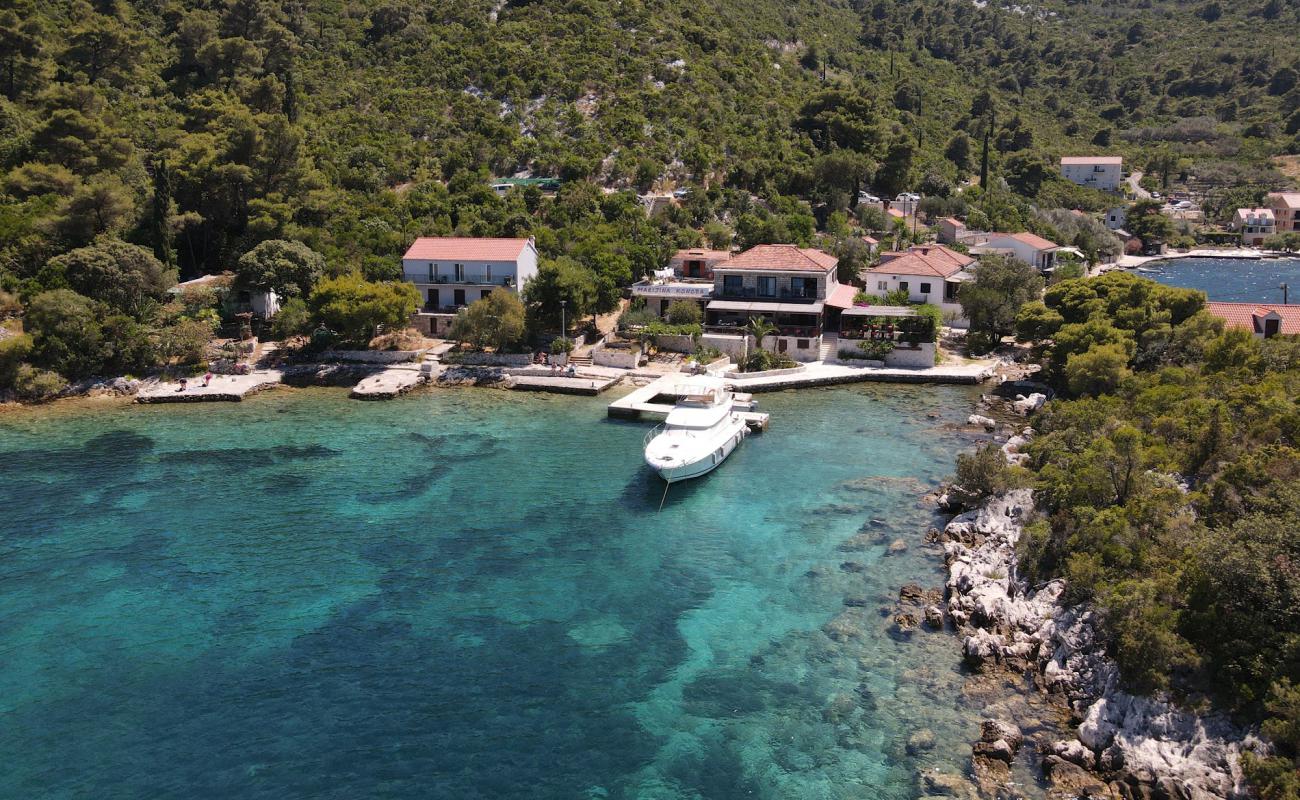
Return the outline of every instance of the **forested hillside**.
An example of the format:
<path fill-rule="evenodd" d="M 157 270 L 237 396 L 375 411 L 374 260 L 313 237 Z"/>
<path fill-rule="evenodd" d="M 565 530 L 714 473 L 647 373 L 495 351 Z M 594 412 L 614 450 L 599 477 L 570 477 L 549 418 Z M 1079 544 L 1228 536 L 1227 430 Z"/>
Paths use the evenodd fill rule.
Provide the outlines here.
<path fill-rule="evenodd" d="M 827 210 L 852 205 L 853 189 L 869 184 L 884 192 L 921 187 L 937 195 L 978 171 L 983 137 L 992 125 L 991 168 L 1026 196 L 1060 188 L 1049 177 L 1050 160 L 1063 151 L 1118 150 L 1141 164 L 1175 142 L 1184 168 L 1246 174 L 1263 183 L 1264 155 L 1294 150 L 1299 125 L 1295 5 L 1276 0 L 1237 4 L 1171 2 L 1051 3 L 1006 10 L 960 2 L 792 0 L 448 2 L 78 2 L 10 2 L 0 14 L 0 165 L 6 175 L 0 209 L 0 263 L 12 280 L 34 278 L 52 257 L 108 233 L 145 245 L 186 276 L 225 269 L 261 239 L 297 237 L 326 255 L 335 269 L 360 266 L 372 274 L 390 273 L 405 242 L 419 233 L 511 234 L 559 224 L 537 220 L 538 202 L 487 197 L 486 179 L 525 171 L 639 189 L 685 183 L 739 188 L 773 201 L 778 194 L 810 200 L 824 225 Z M 673 242 L 697 235 L 676 230 L 721 219 L 734 230 L 743 208 L 713 192 L 659 228 Z M 543 239 L 552 256 L 568 246 Z"/>

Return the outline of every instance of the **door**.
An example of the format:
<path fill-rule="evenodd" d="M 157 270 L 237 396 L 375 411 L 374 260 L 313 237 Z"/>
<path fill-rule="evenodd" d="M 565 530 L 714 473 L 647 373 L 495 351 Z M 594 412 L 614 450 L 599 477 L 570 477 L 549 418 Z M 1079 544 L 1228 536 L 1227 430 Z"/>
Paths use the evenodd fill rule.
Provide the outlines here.
<path fill-rule="evenodd" d="M 454 289 L 454 305 L 461 306 L 465 305 L 465 290 L 461 289 Z"/>
<path fill-rule="evenodd" d="M 432 310 L 436 310 L 440 306 L 439 297 L 439 289 L 430 289 L 428 292 L 427 307 Z"/>

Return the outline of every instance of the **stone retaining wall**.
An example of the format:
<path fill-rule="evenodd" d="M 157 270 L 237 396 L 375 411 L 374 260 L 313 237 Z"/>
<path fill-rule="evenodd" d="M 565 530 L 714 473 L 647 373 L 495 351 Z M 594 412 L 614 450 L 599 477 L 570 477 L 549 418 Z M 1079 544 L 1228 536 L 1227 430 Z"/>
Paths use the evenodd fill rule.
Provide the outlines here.
<path fill-rule="evenodd" d="M 348 350 L 344 351 L 334 350 L 328 350 L 321 353 L 320 360 L 325 361 L 340 361 L 373 364 L 393 364 L 411 361 L 415 360 L 423 351 L 394 351 Z"/>

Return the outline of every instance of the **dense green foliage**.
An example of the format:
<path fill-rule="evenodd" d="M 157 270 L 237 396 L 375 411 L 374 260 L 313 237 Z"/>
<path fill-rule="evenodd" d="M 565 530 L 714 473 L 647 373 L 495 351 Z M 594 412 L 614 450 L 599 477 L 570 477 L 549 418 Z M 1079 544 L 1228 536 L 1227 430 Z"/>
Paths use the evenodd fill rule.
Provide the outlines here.
<path fill-rule="evenodd" d="M 1034 422 L 1040 433 L 1029 448 L 1042 517 L 1026 529 L 1022 568 L 1031 581 L 1065 576 L 1070 600 L 1089 600 L 1099 608 L 1110 651 L 1136 689 L 1206 690 L 1243 710 L 1258 713 L 1272 690 L 1271 712 L 1297 706 L 1286 681 L 1300 680 L 1300 571 L 1300 545 L 1294 533 L 1300 523 L 1300 340 L 1293 336 L 1259 340 L 1248 331 L 1229 329 L 1200 309 L 1204 296 L 1113 272 L 1098 278 L 1064 282 L 1047 290 L 1046 303 L 1027 306 L 1018 320 L 1024 332 L 1034 329 L 1051 338 L 1038 342 L 1048 376 L 1072 399 L 1051 402 Z M 1291 768 L 1259 762 L 1255 777 L 1278 791 L 1264 796 L 1295 797 Z M 1278 728 L 1287 737 L 1285 753 L 1294 754 L 1300 735 Z"/>
<path fill-rule="evenodd" d="M 1274 187 L 1265 156 L 1294 150 L 1300 123 L 1300 96 L 1292 40 L 1297 11 L 1279 0 L 1201 8 L 1195 15 L 1175 0 L 1095 4 L 1050 2 L 1031 11 L 937 0 L 909 4 L 890 0 L 715 0 L 703 6 L 678 0 L 401 3 L 388 0 L 302 4 L 273 0 L 13 2 L 0 13 L 0 286 L 29 302 L 46 290 L 71 289 L 157 330 L 175 320 L 59 274 L 59 256 L 121 239 L 151 251 L 166 275 L 239 271 L 242 285 L 305 297 L 320 273 L 392 280 L 408 241 L 421 234 L 535 236 L 550 268 L 529 301 L 534 330 L 558 328 L 558 299 L 568 299 L 573 319 L 614 309 L 620 289 L 685 245 L 821 244 L 842 257 L 846 278 L 866 263 L 852 223 L 884 231 L 886 220 L 857 206 L 857 191 L 919 190 L 932 199 L 926 213 L 969 213 L 971 228 L 1028 229 L 1093 254 L 1115 244 L 1096 230 L 1034 208 L 1104 208 L 1108 198 L 1057 179 L 1054 159 L 1063 152 L 1116 151 L 1164 180 L 1190 171 L 1205 185 Z M 631 192 L 684 185 L 692 192 L 652 221 Z M 520 172 L 564 180 L 554 198 L 531 185 L 498 196 L 490 180 Z M 897 247 L 913 237 L 904 224 L 885 231 Z M 985 186 L 954 195 L 961 182 L 986 173 Z M 130 294 L 157 293 L 151 277 Z"/>
<path fill-rule="evenodd" d="M 1043 278 L 1036 268 L 1017 258 L 993 254 L 984 256 L 970 270 L 975 278 L 962 284 L 958 293 L 958 299 L 970 324 L 968 336 L 972 350 L 979 351 L 997 343 L 1000 338 L 1014 331 L 1017 312 L 1022 305 L 1039 297 L 1043 287 Z"/>
<path fill-rule="evenodd" d="M 503 288 L 494 290 L 488 297 L 477 300 L 456 317 L 452 327 L 450 337 L 478 348 L 490 347 L 498 351 L 505 351 L 518 345 L 523 339 L 525 332 L 525 308 L 515 293 Z"/>
<path fill-rule="evenodd" d="M 372 338 L 387 330 L 404 327 L 412 310 L 420 301 L 419 293 L 412 284 L 401 282 L 371 282 L 354 272 L 346 275 L 322 280 L 315 286 L 307 302 L 314 319 L 341 337 L 343 342 L 364 348 Z"/>

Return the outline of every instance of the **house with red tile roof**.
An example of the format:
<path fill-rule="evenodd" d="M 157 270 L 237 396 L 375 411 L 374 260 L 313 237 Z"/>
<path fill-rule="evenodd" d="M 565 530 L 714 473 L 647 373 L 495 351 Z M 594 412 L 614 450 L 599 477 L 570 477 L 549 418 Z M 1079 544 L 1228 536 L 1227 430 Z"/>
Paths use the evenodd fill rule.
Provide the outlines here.
<path fill-rule="evenodd" d="M 1049 271 L 1055 267 L 1057 253 L 1063 248 L 1051 241 L 1028 232 L 1018 233 L 990 233 L 986 242 L 971 248 L 972 255 L 980 255 L 994 253 L 1016 258 L 1037 268 L 1041 271 Z"/>
<path fill-rule="evenodd" d="M 528 238 L 421 237 L 415 240 L 402 258 L 404 278 L 416 286 L 423 299 L 422 307 L 414 322 L 416 327 L 434 335 L 444 334 L 458 310 L 500 288 L 517 292 L 538 273 L 538 255 L 534 239 Z"/>
<path fill-rule="evenodd" d="M 1258 338 L 1269 338 L 1276 335 L 1289 335 L 1300 334 L 1300 305 L 1264 304 L 1224 302 L 1208 302 L 1205 309 L 1211 314 L 1224 320 L 1226 327 L 1249 330 Z"/>
<path fill-rule="evenodd" d="M 967 270 L 977 261 L 973 256 L 942 245 L 913 245 L 905 251 L 882 253 L 880 263 L 860 273 L 867 293 L 883 297 L 892 291 L 907 290 L 911 302 L 936 304 L 959 327 L 964 324 L 960 305 L 957 301 L 957 293 L 961 283 L 973 277 Z"/>
<path fill-rule="evenodd" d="M 751 318 L 760 317 L 777 326 L 778 332 L 764 346 L 799 361 L 814 361 L 822 358 L 823 333 L 836 329 L 839 313 L 852 305 L 855 287 L 838 283 L 836 271 L 839 259 L 821 251 L 790 244 L 770 244 L 757 246 L 713 266 L 714 281 L 712 299 L 706 307 L 706 333 L 702 342 L 736 356 L 734 349 L 743 344 L 742 330 Z"/>

